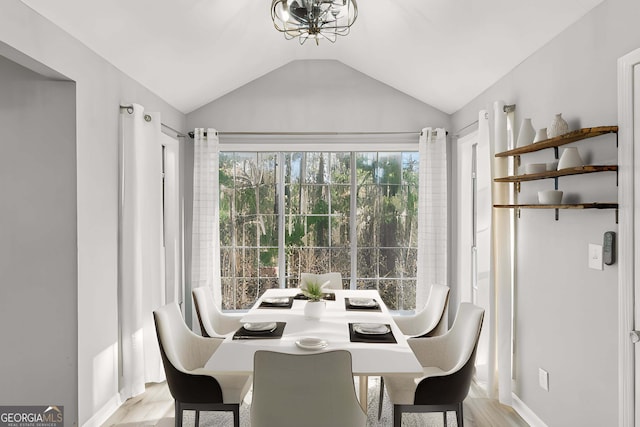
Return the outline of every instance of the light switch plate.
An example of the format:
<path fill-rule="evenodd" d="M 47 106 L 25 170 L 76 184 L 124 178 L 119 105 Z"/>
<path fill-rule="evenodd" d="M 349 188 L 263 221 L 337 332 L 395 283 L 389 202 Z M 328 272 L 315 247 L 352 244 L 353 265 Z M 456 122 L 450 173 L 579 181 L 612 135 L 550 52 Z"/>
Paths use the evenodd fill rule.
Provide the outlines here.
<path fill-rule="evenodd" d="M 589 251 L 588 249 L 589 257 L 589 268 L 597 270 L 603 270 L 603 246 L 596 244 L 589 244 Z"/>
<path fill-rule="evenodd" d="M 538 374 L 539 380 L 539 386 L 543 389 L 547 391 L 549 391 L 549 373 L 545 370 L 541 368 L 539 368 L 539 376 Z"/>

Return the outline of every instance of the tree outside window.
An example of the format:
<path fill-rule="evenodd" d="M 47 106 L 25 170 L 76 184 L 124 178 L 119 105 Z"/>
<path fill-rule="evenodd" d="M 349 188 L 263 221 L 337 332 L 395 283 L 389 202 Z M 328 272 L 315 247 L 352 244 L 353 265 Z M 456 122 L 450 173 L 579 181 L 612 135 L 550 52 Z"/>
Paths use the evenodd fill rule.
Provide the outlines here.
<path fill-rule="evenodd" d="M 300 272 L 322 273 L 336 270 L 342 274 L 344 288 L 377 289 L 390 309 L 415 309 L 417 234 L 418 152 L 222 152 L 220 156 L 220 230 L 223 309 L 247 309 L 267 289 L 277 287 L 297 287 Z"/>

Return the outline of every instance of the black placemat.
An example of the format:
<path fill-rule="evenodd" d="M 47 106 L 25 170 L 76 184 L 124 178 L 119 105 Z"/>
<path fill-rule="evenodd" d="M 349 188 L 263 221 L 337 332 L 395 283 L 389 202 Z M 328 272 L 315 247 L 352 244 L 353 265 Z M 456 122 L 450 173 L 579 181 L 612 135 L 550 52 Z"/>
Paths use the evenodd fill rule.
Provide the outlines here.
<path fill-rule="evenodd" d="M 335 293 L 324 293 L 323 295 L 323 299 L 329 301 L 335 301 L 336 298 Z M 303 294 L 304 293 L 300 293 L 296 295 L 292 298 L 299 300 L 306 300 L 310 299 Z"/>
<path fill-rule="evenodd" d="M 389 328 L 389 332 L 384 334 L 362 334 L 354 331 L 353 327 L 355 323 L 349 323 L 349 327 L 350 341 L 353 342 L 376 343 L 397 343 L 389 324 L 385 324 Z"/>
<path fill-rule="evenodd" d="M 376 311 L 380 312 L 381 308 L 378 302 L 374 299 L 374 300 L 376 304 L 377 305 L 373 306 L 352 305 L 349 298 L 344 299 L 345 303 L 345 309 L 347 310 L 362 311 Z"/>
<path fill-rule="evenodd" d="M 276 329 L 270 332 L 258 331 L 251 331 L 244 328 L 244 326 L 237 330 L 233 337 L 234 340 L 245 339 L 278 339 L 282 337 L 286 322 L 276 322 L 277 324 Z"/>
<path fill-rule="evenodd" d="M 285 309 L 289 309 L 292 307 L 293 301 L 293 297 L 288 297 L 288 302 L 286 303 L 271 303 L 266 301 L 262 301 L 258 308 L 264 308 Z M 276 298 L 280 298 L 278 297 L 273 297 Z"/>

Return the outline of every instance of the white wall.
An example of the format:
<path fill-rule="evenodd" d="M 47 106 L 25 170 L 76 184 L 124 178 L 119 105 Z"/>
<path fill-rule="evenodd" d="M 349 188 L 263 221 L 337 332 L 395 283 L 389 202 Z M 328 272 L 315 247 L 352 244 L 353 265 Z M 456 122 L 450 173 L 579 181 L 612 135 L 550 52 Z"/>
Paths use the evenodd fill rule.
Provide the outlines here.
<path fill-rule="evenodd" d="M 603 232 L 618 229 L 613 211 L 561 211 L 559 221 L 555 221 L 553 211 L 523 210 L 518 222 L 517 254 L 515 394 L 549 426 L 593 426 L 616 425 L 617 414 L 617 265 L 605 266 L 604 272 L 587 268 L 587 248 L 589 243 L 602 244 Z M 636 24 L 640 13 L 640 3 L 627 0 L 607 0 L 521 64 L 475 100 L 453 115 L 453 129 L 459 129 L 477 119 L 478 110 L 488 108 L 494 99 L 516 104 L 517 123 L 524 117 L 531 117 L 536 128 L 549 126 L 555 113 L 562 112 L 572 128 L 617 124 L 617 94 L 616 59 L 640 45 L 640 27 Z M 614 172 L 560 178 L 559 186 L 571 199 L 586 201 L 617 201 L 616 178 Z M 586 161 L 599 164 L 616 164 L 615 136 L 610 135 L 576 144 Z M 553 180 L 522 183 L 521 201 L 534 201 L 537 189 L 553 189 Z M 553 150 L 522 156 L 523 163 L 552 160 Z M 550 372 L 550 391 L 545 391 L 538 386 L 538 367 Z"/>
<path fill-rule="evenodd" d="M 75 113 L 75 83 L 50 80 L 0 56 L 0 128 L 3 134 L 0 161 L 1 198 L 0 205 L 0 268 L 2 275 L 0 290 L 0 322 L 3 326 L 3 350 L 0 359 L 0 377 L 3 385 L 0 389 L 0 402 L 5 405 L 14 404 L 62 405 L 70 421 L 76 421 L 77 405 L 77 271 Z"/>
<path fill-rule="evenodd" d="M 77 212 L 77 311 L 58 314 L 72 321 L 77 316 L 77 331 L 52 331 L 58 334 L 78 334 L 78 381 L 77 385 L 78 405 L 77 415 L 64 411 L 69 425 L 76 421 L 81 425 L 91 420 L 96 422 L 109 413 L 117 401 L 117 239 L 118 171 L 117 155 L 119 112 L 119 103 L 134 102 L 144 105 L 147 110 L 161 112 L 163 123 L 183 132 L 185 117 L 139 84 L 132 80 L 70 36 L 34 12 L 18 0 L 3 0 L 0 16 L 0 54 L 24 64 L 42 64 L 76 82 L 76 104 Z M 16 387 L 27 392 L 40 385 L 23 382 Z M 25 359 L 15 370 L 27 370 L 32 365 Z M 12 325 L 2 324 L 3 331 Z M 46 355 L 39 362 L 45 363 Z"/>

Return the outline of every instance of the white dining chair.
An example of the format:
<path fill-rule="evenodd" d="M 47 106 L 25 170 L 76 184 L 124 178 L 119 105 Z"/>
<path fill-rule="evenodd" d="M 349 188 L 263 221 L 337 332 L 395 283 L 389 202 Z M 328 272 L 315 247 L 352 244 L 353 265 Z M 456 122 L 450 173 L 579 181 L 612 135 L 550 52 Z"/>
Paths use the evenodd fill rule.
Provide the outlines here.
<path fill-rule="evenodd" d="M 408 337 L 435 336 L 444 334 L 447 330 L 447 322 L 448 306 L 450 289 L 447 285 L 432 284 L 429 295 L 424 307 L 413 315 L 392 315 L 393 319 L 404 335 Z"/>
<path fill-rule="evenodd" d="M 420 311 L 413 315 L 391 315 L 394 321 L 407 338 L 413 338 L 443 335 L 447 330 L 447 320 L 450 288 L 444 285 L 432 284 L 430 291 L 429 296 L 425 305 Z M 383 376 L 381 377 L 379 391 L 378 419 L 381 418 L 385 384 Z"/>
<path fill-rule="evenodd" d="M 223 337 L 228 334 L 237 330 L 242 326 L 241 318 L 243 313 L 233 314 L 223 314 L 216 304 L 211 290 L 208 286 L 203 286 L 192 290 L 192 294 L 202 336 L 207 337 Z"/>
<path fill-rule="evenodd" d="M 340 290 L 343 289 L 342 276 L 340 272 L 330 272 L 322 274 L 308 273 L 301 273 L 300 278 L 300 288 L 304 288 L 308 282 L 316 283 L 321 285 L 327 282 L 329 283 L 323 287 L 326 289 L 336 289 Z"/>
<path fill-rule="evenodd" d="M 251 427 L 366 427 L 367 417 L 357 399 L 353 379 L 351 354 L 346 349 L 308 354 L 291 354 L 260 350 L 255 352 L 254 363 L 253 390 L 251 408 Z"/>
<path fill-rule="evenodd" d="M 447 411 L 456 411 L 457 427 L 463 427 L 463 401 L 468 394 L 475 367 L 475 358 L 485 310 L 471 303 L 461 303 L 451 329 L 445 334 L 440 336 L 408 339 L 408 343 L 423 367 L 423 376 L 416 378 L 397 375 L 387 375 L 383 377 L 387 387 L 389 397 L 394 406 L 394 427 L 401 427 L 402 412 L 443 412 L 444 425 L 447 425 Z"/>
<path fill-rule="evenodd" d="M 195 410 L 195 426 L 198 427 L 200 411 L 233 411 L 234 427 L 240 427 L 239 407 L 251 385 L 251 377 L 247 375 L 220 374 L 204 368 L 205 364 L 211 357 L 223 340 L 219 338 L 207 338 L 196 335 L 186 326 L 177 303 L 173 302 L 153 312 L 160 351 L 170 393 L 175 401 L 175 427 L 182 426 L 183 414 L 184 410 Z"/>

